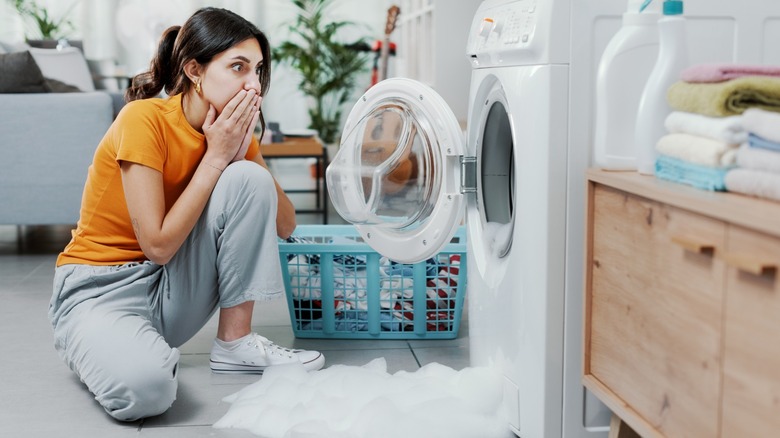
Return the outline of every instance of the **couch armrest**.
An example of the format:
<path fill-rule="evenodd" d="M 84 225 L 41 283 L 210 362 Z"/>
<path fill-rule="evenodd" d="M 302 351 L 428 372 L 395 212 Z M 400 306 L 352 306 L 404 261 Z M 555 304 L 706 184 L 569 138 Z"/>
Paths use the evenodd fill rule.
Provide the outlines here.
<path fill-rule="evenodd" d="M 111 96 L 104 92 L 77 93 L 0 94 L 0 224 L 74 224 L 78 219 L 81 196 L 88 169 L 97 145 L 113 121 L 113 108 Z"/>

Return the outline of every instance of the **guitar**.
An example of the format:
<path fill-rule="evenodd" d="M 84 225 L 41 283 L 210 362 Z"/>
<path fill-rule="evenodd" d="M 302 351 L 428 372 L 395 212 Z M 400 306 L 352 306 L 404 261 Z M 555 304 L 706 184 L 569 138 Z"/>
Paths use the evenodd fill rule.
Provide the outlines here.
<path fill-rule="evenodd" d="M 385 28 L 385 34 L 384 41 L 380 49 L 380 60 L 381 70 L 376 82 L 387 79 L 388 63 L 388 59 L 391 48 L 390 36 L 395 28 L 400 9 L 397 5 L 393 5 L 388 10 Z"/>

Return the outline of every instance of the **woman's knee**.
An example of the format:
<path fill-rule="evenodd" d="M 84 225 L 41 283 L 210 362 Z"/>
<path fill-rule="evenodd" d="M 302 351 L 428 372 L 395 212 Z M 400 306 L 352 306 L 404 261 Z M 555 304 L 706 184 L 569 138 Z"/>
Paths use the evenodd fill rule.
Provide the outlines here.
<path fill-rule="evenodd" d="M 115 382 L 107 388 L 105 393 L 97 394 L 96 398 L 101 404 L 109 415 L 120 421 L 130 421 L 162 414 L 170 408 L 175 400 L 178 386 L 177 372 L 179 355 L 178 350 L 172 349 L 172 356 L 160 366 L 149 363 L 138 363 L 128 364 L 126 369 L 114 376 Z"/>
<path fill-rule="evenodd" d="M 250 182 L 255 187 L 260 187 L 274 184 L 273 179 L 270 173 L 267 169 L 252 161 L 242 160 L 230 164 L 223 172 L 222 178 L 235 179 L 245 182 Z"/>
<path fill-rule="evenodd" d="M 252 200 L 252 204 L 260 201 L 259 205 L 265 205 L 266 201 L 270 205 L 276 205 L 276 190 L 273 178 L 268 170 L 254 162 L 245 160 L 230 164 L 223 173 L 212 194 L 212 202 L 216 199 L 221 199 L 217 203 L 225 202 L 227 206 L 234 205 L 237 200 L 240 205 L 242 200 Z"/>

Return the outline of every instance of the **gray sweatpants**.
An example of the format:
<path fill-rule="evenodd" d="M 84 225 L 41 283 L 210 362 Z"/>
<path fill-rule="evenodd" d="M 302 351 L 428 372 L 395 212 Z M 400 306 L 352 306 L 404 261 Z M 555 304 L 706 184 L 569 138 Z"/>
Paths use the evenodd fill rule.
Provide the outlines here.
<path fill-rule="evenodd" d="M 148 262 L 116 266 L 64 265 L 56 268 L 49 317 L 54 329 L 55 346 L 63 359 L 95 395 L 96 399 L 111 416 L 119 420 L 130 421 L 159 414 L 167 410 L 176 398 L 179 352 L 177 348 L 201 329 L 218 307 L 231 307 L 250 300 L 262 300 L 282 296 L 283 287 L 276 235 L 277 196 L 272 178 L 267 170 L 253 162 L 241 161 L 228 166 L 220 178 L 200 219 L 178 252 L 168 264 L 161 266 Z"/>

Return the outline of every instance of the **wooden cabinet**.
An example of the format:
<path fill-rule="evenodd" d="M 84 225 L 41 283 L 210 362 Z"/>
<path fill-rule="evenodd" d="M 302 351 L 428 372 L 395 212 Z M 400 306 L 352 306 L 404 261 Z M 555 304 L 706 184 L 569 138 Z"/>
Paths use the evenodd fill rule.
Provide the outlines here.
<path fill-rule="evenodd" d="M 780 348 L 774 347 L 780 331 L 780 283 L 774 270 L 780 263 L 780 204 L 729 194 L 705 192 L 628 172 L 589 171 L 585 323 L 584 384 L 642 436 L 697 437 L 734 436 L 772 436 L 780 433 Z"/>
<path fill-rule="evenodd" d="M 780 252 L 780 238 L 755 233 L 746 228 L 730 227 L 728 244 L 729 266 L 727 270 L 726 287 L 729 292 L 726 299 L 723 376 L 723 416 L 722 429 L 724 437 L 767 437 L 780 435 L 780 347 L 780 282 L 776 272 L 772 273 L 772 268 L 777 269 L 776 261 Z M 776 223 L 780 228 L 780 217 Z"/>

